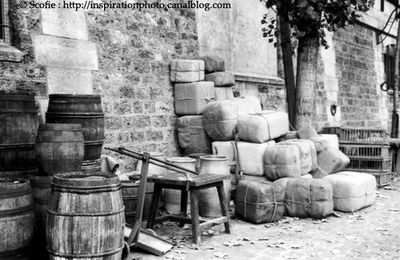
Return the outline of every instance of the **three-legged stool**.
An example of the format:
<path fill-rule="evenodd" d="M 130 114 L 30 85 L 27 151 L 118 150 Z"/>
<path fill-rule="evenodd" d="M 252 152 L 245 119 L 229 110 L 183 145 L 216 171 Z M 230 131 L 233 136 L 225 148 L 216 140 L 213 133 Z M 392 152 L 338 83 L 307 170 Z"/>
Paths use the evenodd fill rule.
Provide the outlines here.
<path fill-rule="evenodd" d="M 157 175 L 148 177 L 147 182 L 154 182 L 154 191 L 151 204 L 150 214 L 147 226 L 148 228 L 152 228 L 155 222 L 160 222 L 168 220 L 180 222 L 181 226 L 185 223 L 191 224 L 192 230 L 193 242 L 197 244 L 201 242 L 200 234 L 201 230 L 209 227 L 215 224 L 220 224 L 224 223 L 226 233 L 230 233 L 230 227 L 228 207 L 228 202 L 225 195 L 223 184 L 223 180 L 229 178 L 229 176 L 206 174 L 198 175 L 190 174 L 187 179 L 185 175 L 177 173 L 169 173 L 167 174 Z M 218 218 L 206 221 L 199 221 L 199 190 L 210 188 L 217 188 L 219 200 L 221 206 L 222 216 Z M 156 218 L 157 209 L 161 194 L 163 188 L 170 189 L 176 189 L 181 190 L 181 210 L 184 216 L 174 215 L 166 215 Z M 191 217 L 187 217 L 187 207 L 188 191 L 190 195 L 190 203 Z"/>

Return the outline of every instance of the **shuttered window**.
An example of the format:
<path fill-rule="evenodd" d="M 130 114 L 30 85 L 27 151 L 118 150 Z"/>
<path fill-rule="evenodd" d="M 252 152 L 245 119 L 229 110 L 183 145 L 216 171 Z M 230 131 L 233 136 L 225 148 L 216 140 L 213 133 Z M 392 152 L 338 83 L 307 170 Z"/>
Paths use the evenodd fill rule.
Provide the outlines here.
<path fill-rule="evenodd" d="M 10 37 L 11 35 L 10 29 L 9 14 L 9 0 L 0 0 L 0 44 L 3 44 L 10 45 L 11 41 Z"/>

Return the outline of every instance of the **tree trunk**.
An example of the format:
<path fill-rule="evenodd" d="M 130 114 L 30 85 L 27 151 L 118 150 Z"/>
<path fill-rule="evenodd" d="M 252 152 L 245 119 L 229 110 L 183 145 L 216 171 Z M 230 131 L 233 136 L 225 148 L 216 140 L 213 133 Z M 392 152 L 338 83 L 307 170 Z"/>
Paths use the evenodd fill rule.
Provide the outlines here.
<path fill-rule="evenodd" d="M 316 37 L 307 37 L 300 38 L 298 44 L 297 70 L 296 81 L 297 84 L 296 89 L 296 104 L 295 123 L 295 127 L 297 130 L 304 126 L 310 125 L 315 128 L 316 126 L 316 106 L 315 102 L 316 96 L 316 89 L 317 71 L 319 48 L 319 39 Z"/>
<path fill-rule="evenodd" d="M 295 78 L 293 64 L 293 57 L 292 53 L 293 51 L 291 41 L 291 37 L 289 24 L 288 19 L 288 13 L 282 13 L 279 18 L 280 23 L 279 23 L 281 39 L 281 44 L 283 59 L 285 79 L 286 92 L 288 109 L 289 121 L 292 126 L 296 125 L 295 124 L 296 98 L 296 93 Z"/>

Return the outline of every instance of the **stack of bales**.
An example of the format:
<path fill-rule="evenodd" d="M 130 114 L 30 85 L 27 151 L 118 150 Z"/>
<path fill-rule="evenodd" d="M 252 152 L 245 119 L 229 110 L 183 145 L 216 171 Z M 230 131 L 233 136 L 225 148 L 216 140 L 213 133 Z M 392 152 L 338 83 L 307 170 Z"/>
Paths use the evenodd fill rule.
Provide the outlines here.
<path fill-rule="evenodd" d="M 349 158 L 339 150 L 337 135 L 320 135 L 310 127 L 305 127 L 296 132 L 290 132 L 276 139 L 277 144 L 267 147 L 264 156 L 264 175 L 268 181 L 258 182 L 245 180 L 238 184 L 235 204 L 237 215 L 249 221 L 256 223 L 272 222 L 278 220 L 283 216 L 321 218 L 327 217 L 335 210 L 346 212 L 353 212 L 373 204 L 376 190 L 376 182 L 374 177 L 365 173 L 342 171 L 349 164 Z M 270 129 L 274 129 L 279 125 L 273 125 Z M 254 141 L 255 135 L 251 134 Z"/>
<path fill-rule="evenodd" d="M 205 63 L 201 60 L 173 60 L 171 63 L 171 81 L 175 83 L 175 113 L 181 117 L 177 119 L 177 125 L 179 144 L 183 151 L 183 154 L 188 155 L 192 153 L 210 153 L 210 141 L 204 131 L 202 120 L 202 113 L 207 104 L 215 100 L 215 92 L 214 83 L 209 81 L 204 81 L 204 71 Z"/>
<path fill-rule="evenodd" d="M 234 98 L 222 93 L 232 93 L 234 78 L 232 74 L 223 70 L 223 62 L 217 58 L 203 57 L 206 81 L 201 83 L 202 77 L 198 77 L 198 81 L 194 83 L 179 83 L 175 85 L 175 106 L 177 115 L 186 115 L 178 119 L 178 135 L 180 145 L 185 155 L 192 153 L 211 153 L 215 155 L 227 157 L 229 164 L 234 165 L 243 175 L 236 188 L 235 195 L 235 209 L 238 216 L 254 223 L 262 223 L 276 221 L 287 215 L 295 217 L 323 218 L 332 214 L 334 209 L 346 212 L 352 212 L 372 204 L 375 197 L 376 181 L 372 176 L 363 173 L 341 172 L 349 163 L 349 158 L 339 150 L 338 139 L 336 135 L 320 135 L 310 127 L 305 127 L 297 131 L 289 131 L 288 113 L 277 111 L 262 111 L 260 101 L 255 97 Z M 203 93 L 204 85 L 213 82 L 215 100 L 206 95 L 188 95 L 182 100 L 182 87 L 196 89 L 193 93 Z M 186 102 L 186 107 L 201 103 L 196 110 L 189 111 L 180 109 L 181 102 Z M 172 63 L 187 62 L 203 64 L 199 61 L 176 61 Z M 237 180 L 231 174 L 233 183 Z"/>

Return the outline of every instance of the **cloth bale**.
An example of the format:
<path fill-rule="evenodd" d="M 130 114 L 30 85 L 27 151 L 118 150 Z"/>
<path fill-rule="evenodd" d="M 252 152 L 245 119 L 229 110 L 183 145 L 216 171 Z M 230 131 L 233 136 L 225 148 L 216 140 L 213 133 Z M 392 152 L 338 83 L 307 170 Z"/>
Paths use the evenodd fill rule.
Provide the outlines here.
<path fill-rule="evenodd" d="M 285 205 L 287 214 L 292 217 L 296 217 L 305 218 L 309 217 L 318 219 L 327 217 L 333 213 L 334 206 L 333 201 L 333 192 L 331 183 L 327 180 L 321 179 L 293 178 L 289 178 L 287 182 L 285 198 Z"/>
<path fill-rule="evenodd" d="M 213 154 L 217 155 L 226 156 L 228 161 L 236 161 L 236 157 L 237 153 L 240 164 L 241 170 L 244 174 L 249 175 L 260 176 L 264 175 L 263 159 L 266 149 L 271 146 L 275 145 L 274 141 L 259 144 L 246 142 L 237 142 L 237 151 L 234 141 L 224 142 L 217 141 L 212 143 L 212 150 Z"/>
<path fill-rule="evenodd" d="M 205 132 L 203 125 L 203 116 L 184 116 L 177 119 L 177 123 L 178 141 L 179 145 L 182 149 L 184 155 L 187 155 L 195 153 L 211 153 L 211 142 Z"/>
<path fill-rule="evenodd" d="M 244 98 L 237 98 L 230 100 L 215 101 L 207 105 L 203 111 L 203 117 L 204 127 L 208 136 L 215 141 L 226 141 L 234 139 L 234 131 L 237 127 L 238 117 L 243 114 L 256 113 L 261 111 L 261 104 L 258 98 L 252 97 L 248 97 Z"/>
<path fill-rule="evenodd" d="M 225 71 L 225 63 L 223 59 L 217 56 L 214 56 L 210 55 L 208 56 L 203 56 L 198 58 L 199 60 L 203 60 L 205 64 L 205 65 L 204 69 L 207 74 L 209 73 Z"/>
<path fill-rule="evenodd" d="M 215 100 L 215 92 L 213 83 L 204 81 L 203 82 L 185 83 L 179 83 L 175 84 L 175 113 L 178 115 L 197 115 L 202 113 L 207 104 Z"/>
<path fill-rule="evenodd" d="M 238 133 L 241 140 L 259 143 L 265 142 L 269 140 L 274 139 L 286 134 L 289 130 L 288 114 L 284 112 L 268 111 L 262 111 L 261 113 L 245 115 L 240 116 L 238 120 Z"/>
<path fill-rule="evenodd" d="M 281 182 L 260 182 L 241 180 L 237 187 L 235 202 L 235 213 L 240 217 L 250 222 L 258 224 L 261 223 L 275 222 L 283 218 L 285 210 L 284 202 L 285 194 L 285 183 Z"/>
<path fill-rule="evenodd" d="M 339 211 L 346 212 L 353 212 L 369 206 L 373 204 L 376 196 L 376 179 L 372 174 L 356 172 L 346 171 L 341 172 L 324 177 L 323 179 L 331 182 L 333 189 L 333 193 L 334 209 Z"/>
<path fill-rule="evenodd" d="M 235 85 L 235 80 L 234 76 L 232 72 L 225 71 L 223 72 L 216 72 L 208 74 L 205 75 L 205 79 L 208 81 L 213 81 L 216 87 L 230 87 Z"/>
<path fill-rule="evenodd" d="M 278 179 L 287 177 L 292 178 L 297 178 L 301 176 L 302 172 L 300 152 L 298 145 L 291 143 L 284 142 L 271 146 L 267 147 L 265 151 L 264 158 L 264 172 L 269 180 L 274 181 Z"/>

